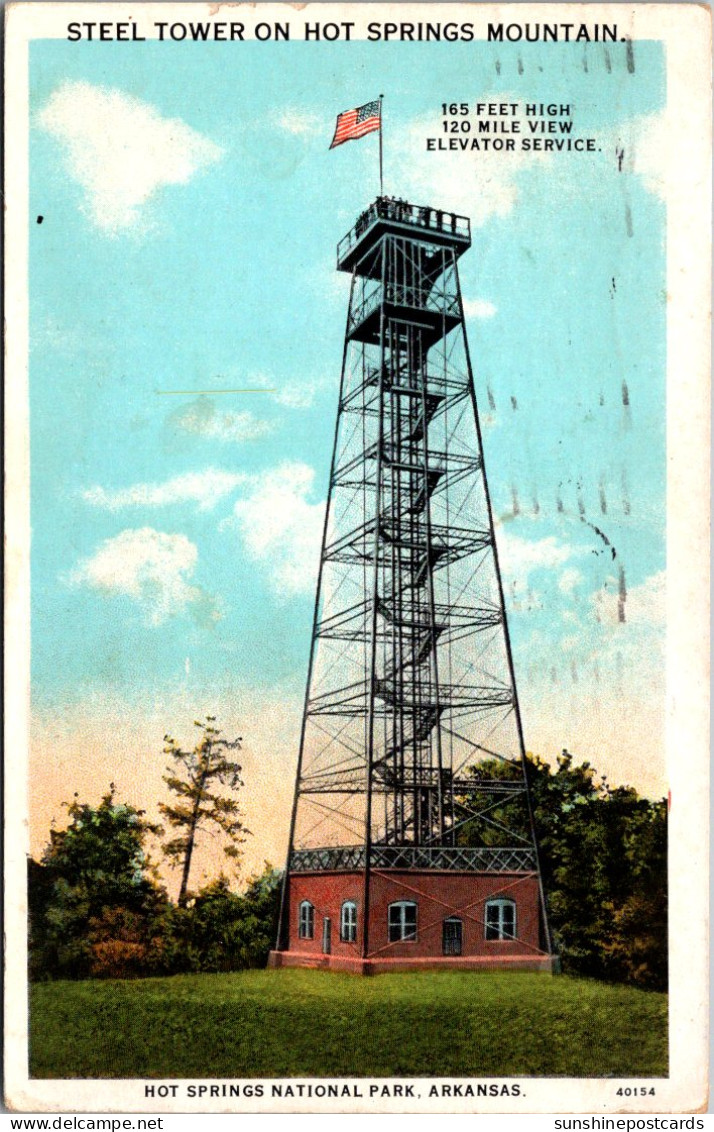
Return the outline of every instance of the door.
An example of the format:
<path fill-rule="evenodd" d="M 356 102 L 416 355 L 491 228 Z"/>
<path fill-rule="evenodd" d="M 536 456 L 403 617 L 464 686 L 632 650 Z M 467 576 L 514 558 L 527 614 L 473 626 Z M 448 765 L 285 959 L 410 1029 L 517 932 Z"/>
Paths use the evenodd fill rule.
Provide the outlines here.
<path fill-rule="evenodd" d="M 463 925 L 461 919 L 454 917 L 449 917 L 443 921 L 443 955 L 461 956 L 462 952 L 462 939 Z"/>
<path fill-rule="evenodd" d="M 331 950 L 331 919 L 328 917 L 323 917 L 323 928 L 322 949 L 324 954 L 330 954 Z"/>

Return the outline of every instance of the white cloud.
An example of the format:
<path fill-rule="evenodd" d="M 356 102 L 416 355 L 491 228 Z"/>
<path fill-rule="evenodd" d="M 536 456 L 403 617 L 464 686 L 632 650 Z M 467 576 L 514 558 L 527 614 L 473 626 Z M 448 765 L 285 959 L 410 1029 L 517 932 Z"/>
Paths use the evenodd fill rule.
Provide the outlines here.
<path fill-rule="evenodd" d="M 621 627 L 620 613 L 624 614 L 624 622 L 628 627 L 628 632 L 633 628 L 645 631 L 654 630 L 658 632 L 664 627 L 666 618 L 666 571 L 661 571 L 648 577 L 640 584 L 631 588 L 624 584 L 624 595 L 620 596 L 620 580 L 612 575 L 607 581 L 607 585 L 594 593 L 591 600 L 600 622 L 607 627 Z"/>
<path fill-rule="evenodd" d="M 60 143 L 68 171 L 85 191 L 85 208 L 91 220 L 99 228 L 113 235 L 137 226 L 145 227 L 144 205 L 165 185 L 186 183 L 197 172 L 218 160 L 223 154 L 222 148 L 180 120 L 163 117 L 155 107 L 119 90 L 96 86 L 84 81 L 66 81 L 58 87 L 38 115 L 38 124 Z"/>
<path fill-rule="evenodd" d="M 681 199 L 692 190 L 687 177 L 682 177 L 682 170 L 690 165 L 691 145 L 687 135 L 692 126 L 683 123 L 680 117 L 673 121 L 671 111 L 663 110 L 655 114 L 636 116 L 624 120 L 617 128 L 608 132 L 607 141 L 620 163 L 621 171 L 641 177 L 647 190 L 671 204 L 677 198 Z"/>
<path fill-rule="evenodd" d="M 518 178 L 524 170 L 535 165 L 548 163 L 553 159 L 545 153 L 521 150 L 517 144 L 512 152 L 501 150 L 461 150 L 426 153 L 426 138 L 439 136 L 441 123 L 433 114 L 413 121 L 394 141 L 394 162 L 405 170 L 409 181 L 403 186 L 409 198 L 419 203 L 438 202 L 440 207 L 470 215 L 473 225 L 480 227 L 493 216 L 505 216 L 512 210 L 518 198 Z M 522 102 L 504 93 L 496 95 L 484 94 L 479 102 L 518 102 L 520 109 L 510 121 L 519 121 L 522 135 L 527 133 L 526 120 Z M 492 135 L 477 135 L 481 139 Z"/>
<path fill-rule="evenodd" d="M 315 383 L 291 383 L 282 387 L 277 393 L 273 395 L 273 399 L 276 403 L 288 408 L 308 408 L 313 405 L 317 389 Z"/>
<path fill-rule="evenodd" d="M 558 580 L 558 589 L 563 593 L 567 595 L 572 595 L 577 585 L 583 581 L 583 577 L 580 571 L 576 568 L 570 567 L 563 571 Z"/>
<path fill-rule="evenodd" d="M 499 525 L 496 536 L 499 558 L 504 575 L 512 580 L 516 580 L 522 586 L 526 584 L 532 571 L 543 569 L 552 569 L 562 565 L 578 552 L 575 548 L 563 543 L 554 536 L 550 536 L 537 540 L 528 540 L 515 535 L 505 526 Z"/>
<path fill-rule="evenodd" d="M 482 299 L 463 299 L 464 312 L 467 318 L 482 319 L 487 319 L 493 317 L 497 312 L 497 308 L 492 302 Z"/>
<path fill-rule="evenodd" d="M 67 579 L 74 585 L 86 585 L 107 595 L 125 595 L 133 599 L 142 609 L 151 625 L 159 625 L 169 617 L 180 613 L 191 604 L 205 599 L 203 591 L 189 583 L 198 559 L 197 548 L 185 535 L 161 532 L 149 527 L 128 529 L 102 543 L 92 556 L 79 562 Z"/>
<path fill-rule="evenodd" d="M 317 396 L 327 385 L 326 381 L 318 379 L 301 382 L 292 382 L 281 386 L 273 396 L 273 400 L 278 404 L 288 408 L 310 408 L 314 403 Z"/>
<path fill-rule="evenodd" d="M 303 409 L 312 407 L 317 397 L 324 391 L 332 387 L 336 393 L 339 386 L 339 373 L 330 375 L 298 377 L 286 382 L 261 372 L 236 377 L 237 383 L 246 387 L 265 390 L 266 400 L 286 408 Z M 272 431 L 275 426 L 274 422 L 256 421 L 258 425 Z M 203 402 L 197 402 L 191 409 L 196 410 L 203 407 Z"/>
<path fill-rule="evenodd" d="M 669 208 L 691 208 L 692 195 L 699 186 L 697 174 L 703 179 L 708 171 L 693 161 L 699 130 L 699 111 L 683 116 L 669 106 L 656 113 L 629 117 L 611 128 L 599 131 L 599 143 L 605 152 L 610 152 L 621 173 L 640 177 L 646 190 L 666 202 Z"/>
<path fill-rule="evenodd" d="M 331 386 L 336 390 L 339 386 L 339 376 L 322 377 L 310 377 L 276 385 L 275 381 L 261 375 L 256 379 L 255 384 L 263 384 L 275 390 L 268 395 L 273 402 L 287 408 L 304 409 L 312 407 L 318 395 Z"/>
<path fill-rule="evenodd" d="M 625 152 L 625 167 L 642 177 L 648 190 L 666 200 L 669 192 L 668 173 L 671 169 L 671 156 L 673 141 L 679 132 L 678 123 L 673 126 L 665 112 L 654 115 L 632 119 L 629 124 L 629 144 Z M 684 154 L 685 161 L 678 164 L 677 169 L 680 177 L 682 168 L 686 166 L 686 154 Z"/>
<path fill-rule="evenodd" d="M 271 584 L 279 592 L 300 593 L 313 592 L 318 571 L 321 532 L 324 520 L 324 502 L 312 503 L 309 499 L 314 483 L 315 471 L 303 463 L 286 463 L 255 479 L 253 490 L 235 504 L 233 521 L 242 535 L 249 555 L 266 566 Z"/>
<path fill-rule="evenodd" d="M 663 570 L 648 577 L 640 584 L 631 588 L 628 592 L 626 600 L 631 623 L 637 623 L 662 627 L 666 624 L 666 572 Z"/>
<path fill-rule="evenodd" d="M 162 483 L 139 483 L 126 488 L 112 491 L 97 485 L 82 492 L 83 499 L 92 505 L 111 511 L 137 506 L 156 507 L 185 502 L 196 502 L 201 510 L 212 510 L 222 498 L 234 491 L 247 477 L 242 473 L 232 473 L 209 468 L 204 471 L 188 473 L 174 477 Z"/>
<path fill-rule="evenodd" d="M 324 130 L 329 130 L 329 126 L 326 127 L 323 119 L 316 115 L 296 108 L 286 108 L 277 119 L 277 124 L 280 129 L 295 136 L 314 136 Z"/>
<path fill-rule="evenodd" d="M 234 412 L 219 412 L 213 401 L 206 397 L 202 397 L 172 415 L 173 424 L 183 431 L 224 443 L 241 443 L 261 438 L 273 432 L 276 426 L 275 422 L 258 418 L 249 410 Z"/>

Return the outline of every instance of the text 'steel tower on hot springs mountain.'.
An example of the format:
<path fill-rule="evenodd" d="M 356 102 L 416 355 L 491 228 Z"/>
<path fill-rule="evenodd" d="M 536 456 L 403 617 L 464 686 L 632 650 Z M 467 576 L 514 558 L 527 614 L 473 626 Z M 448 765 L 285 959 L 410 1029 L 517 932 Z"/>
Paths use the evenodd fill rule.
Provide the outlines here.
<path fill-rule="evenodd" d="M 554 968 L 539 869 L 521 723 L 456 261 L 472 244 L 468 218 L 379 196 L 338 246 L 337 267 L 352 275 L 340 391 L 278 941 L 270 965 L 322 966 L 365 973 L 421 966 Z"/>

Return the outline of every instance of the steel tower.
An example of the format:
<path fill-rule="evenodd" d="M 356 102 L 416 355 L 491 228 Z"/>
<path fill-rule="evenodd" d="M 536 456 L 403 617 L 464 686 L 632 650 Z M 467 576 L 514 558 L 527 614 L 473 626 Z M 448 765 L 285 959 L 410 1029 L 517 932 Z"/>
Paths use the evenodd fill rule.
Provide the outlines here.
<path fill-rule="evenodd" d="M 521 722 L 457 267 L 458 259 L 472 244 L 468 218 L 382 196 L 365 210 L 337 248 L 337 268 L 352 275 L 342 370 L 278 942 L 270 963 L 324 965 L 364 972 L 414 965 L 519 965 L 551 970 L 552 956 L 538 865 Z"/>

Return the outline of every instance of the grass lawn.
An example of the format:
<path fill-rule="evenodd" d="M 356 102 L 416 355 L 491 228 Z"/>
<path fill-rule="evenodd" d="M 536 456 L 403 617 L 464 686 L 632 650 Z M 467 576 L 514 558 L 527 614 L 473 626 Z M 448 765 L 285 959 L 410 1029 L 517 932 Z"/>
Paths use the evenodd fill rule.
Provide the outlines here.
<path fill-rule="evenodd" d="M 42 1078 L 189 1078 L 399 1076 L 587 1076 L 639 1077 L 667 1075 L 667 996 L 588 980 L 528 973 L 411 972 L 362 978 L 330 972 L 289 969 L 123 981 L 58 982 L 35 985 L 31 994 L 31 1076 Z"/>

